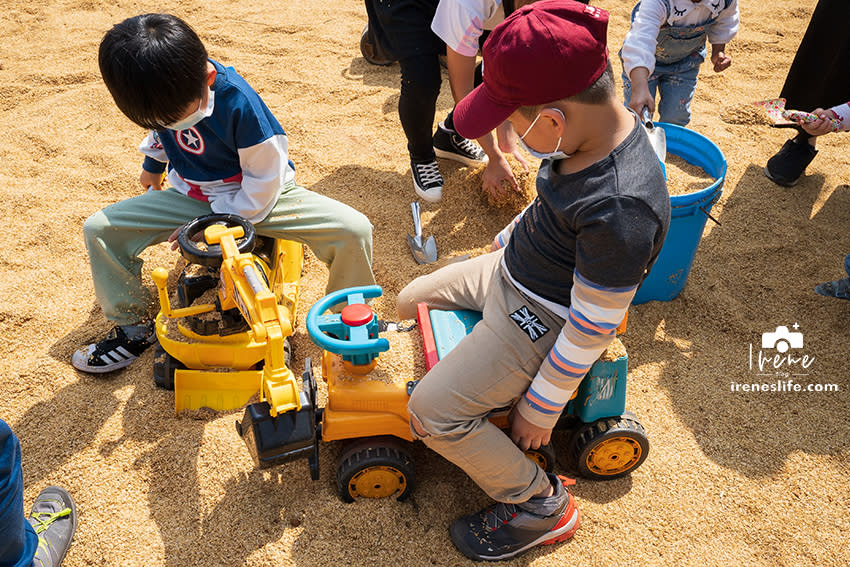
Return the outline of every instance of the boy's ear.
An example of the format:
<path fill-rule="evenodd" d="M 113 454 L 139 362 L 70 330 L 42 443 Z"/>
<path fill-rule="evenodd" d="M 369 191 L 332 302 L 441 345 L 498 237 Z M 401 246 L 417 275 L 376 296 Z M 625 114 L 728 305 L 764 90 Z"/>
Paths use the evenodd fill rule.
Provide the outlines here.
<path fill-rule="evenodd" d="M 551 127 L 558 136 L 562 135 L 565 128 L 566 122 L 563 112 L 552 108 L 544 108 L 540 113 L 542 118 L 550 120 Z"/>
<path fill-rule="evenodd" d="M 208 66 L 207 81 L 207 85 L 211 87 L 214 83 L 215 79 L 217 75 L 217 71 L 212 65 Z"/>

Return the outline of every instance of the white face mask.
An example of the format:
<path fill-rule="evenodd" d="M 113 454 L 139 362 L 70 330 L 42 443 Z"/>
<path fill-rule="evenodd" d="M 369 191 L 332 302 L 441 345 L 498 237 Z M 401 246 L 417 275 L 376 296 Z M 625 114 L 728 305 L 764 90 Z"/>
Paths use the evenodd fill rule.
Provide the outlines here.
<path fill-rule="evenodd" d="M 214 107 L 214 91 L 211 91 L 207 86 L 208 96 L 208 103 L 206 108 L 201 108 L 200 103 L 198 109 L 190 115 L 180 121 L 164 126 L 168 129 L 176 131 L 184 130 L 192 127 L 205 118 L 210 116 L 212 114 Z"/>
<path fill-rule="evenodd" d="M 525 133 L 519 136 L 519 141 L 525 150 L 534 157 L 542 160 L 545 159 L 550 159 L 557 160 L 572 157 L 572 154 L 567 154 L 557 149 L 560 146 L 562 138 L 560 136 L 555 146 L 555 151 L 546 153 L 537 151 L 528 146 L 524 140 L 542 114 L 538 113 L 525 132 Z M 564 120 L 565 118 L 560 109 L 554 108 L 550 109 L 559 113 Z"/>

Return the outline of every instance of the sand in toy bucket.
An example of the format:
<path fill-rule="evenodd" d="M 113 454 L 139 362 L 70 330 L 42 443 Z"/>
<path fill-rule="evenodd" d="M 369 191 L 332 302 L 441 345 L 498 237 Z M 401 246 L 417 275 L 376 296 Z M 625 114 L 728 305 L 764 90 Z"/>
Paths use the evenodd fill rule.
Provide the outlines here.
<path fill-rule="evenodd" d="M 689 163 L 677 155 L 668 154 L 665 164 L 666 168 L 668 193 L 672 196 L 689 194 L 704 189 L 714 183 L 715 178 L 707 173 L 701 167 Z"/>

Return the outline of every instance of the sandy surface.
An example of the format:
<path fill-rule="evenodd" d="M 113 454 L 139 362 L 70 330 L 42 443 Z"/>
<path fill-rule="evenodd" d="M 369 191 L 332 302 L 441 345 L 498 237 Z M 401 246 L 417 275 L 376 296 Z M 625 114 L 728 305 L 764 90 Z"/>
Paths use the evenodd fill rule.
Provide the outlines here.
<path fill-rule="evenodd" d="M 108 26 L 132 14 L 163 9 L 157 2 L 77 0 L 17 2 L 0 0 L 0 209 L 6 230 L 0 256 L 0 413 L 22 440 L 27 505 L 48 484 L 64 484 L 79 502 L 80 526 L 65 565 L 224 566 L 243 565 L 468 565 L 448 540 L 447 524 L 488 500 L 463 473 L 420 445 L 413 448 L 419 484 L 407 503 L 387 499 L 343 505 L 334 492 L 335 443 L 321 446 L 322 479 L 311 482 L 305 461 L 257 472 L 233 426 L 238 412 L 207 419 L 174 418 L 172 393 L 155 388 L 151 375 L 152 351 L 127 370 L 103 378 L 79 374 L 68 364 L 72 351 L 109 329 L 95 301 L 80 227 L 87 216 L 107 204 L 136 194 L 141 159 L 135 150 L 144 133 L 119 114 L 100 80 L 96 62 L 97 44 Z M 849 304 L 813 294 L 813 285 L 842 276 L 842 256 L 850 250 L 847 136 L 823 138 L 818 156 L 796 189 L 778 188 L 761 174 L 764 163 L 788 136 L 745 111 L 748 102 L 777 96 L 815 1 L 741 1 L 743 28 L 729 49 L 734 65 L 721 75 L 704 68 L 697 91 L 692 128 L 712 139 L 725 153 L 729 166 L 722 197 L 712 213 L 723 225 L 709 223 L 684 292 L 674 301 L 633 306 L 624 342 L 630 354 L 629 405 L 646 427 L 653 446 L 648 460 L 629 477 L 607 483 L 579 480 L 576 489 L 583 527 L 568 544 L 532 551 L 514 564 L 539 566 L 582 565 L 844 565 L 850 541 L 850 502 L 847 334 Z M 169 5 L 197 29 L 213 57 L 237 68 L 262 95 L 288 132 L 300 183 L 359 208 L 375 223 L 375 275 L 387 294 L 375 307 L 387 317 L 400 286 L 429 268 L 414 265 L 406 246 L 412 193 L 403 136 L 397 117 L 399 69 L 368 66 L 357 48 L 366 13 L 360 1 L 224 2 L 178 0 Z M 480 253 L 515 210 L 488 206 L 460 166 L 442 162 L 448 184 L 442 206 L 423 206 L 424 233 L 436 235 L 441 257 Z M 791 352 L 815 358 L 808 369 L 781 367 L 804 387 L 838 384 L 839 392 L 733 392 L 733 383 L 775 382 L 774 370 L 750 369 L 750 344 L 757 357 L 762 333 L 798 323 L 806 345 Z M 594 3 L 611 11 L 610 46 L 615 54 L 626 32 L 631 2 L 601 0 Z M 308 306 L 322 294 L 326 271 L 309 257 L 301 305 Z M 300 327 L 295 336 L 295 366 L 318 354 Z M 149 254 L 149 265 L 174 266 L 174 255 L 160 249 Z M 452 107 L 446 73 L 438 118 Z"/>

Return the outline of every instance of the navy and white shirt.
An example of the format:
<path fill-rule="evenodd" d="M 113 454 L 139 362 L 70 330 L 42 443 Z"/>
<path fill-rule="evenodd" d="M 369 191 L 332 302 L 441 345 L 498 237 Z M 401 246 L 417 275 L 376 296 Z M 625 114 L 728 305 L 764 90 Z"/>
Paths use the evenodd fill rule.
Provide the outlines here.
<path fill-rule="evenodd" d="M 554 345 L 517 408 L 526 419 L 541 427 L 552 427 L 586 373 L 613 339 L 637 289 L 660 252 L 670 220 L 670 201 L 664 177 L 646 133 L 636 119 L 635 128 L 608 156 L 579 172 L 561 175 L 554 170 L 552 161 L 543 161 L 537 179 L 537 198 L 495 240 L 496 247 L 506 245 L 502 266 L 507 276 L 519 290 L 566 321 Z"/>
<path fill-rule="evenodd" d="M 260 222 L 271 211 L 285 185 L 295 180 L 294 166 L 288 157 L 288 140 L 282 127 L 256 92 L 233 68 L 211 61 L 218 74 L 211 88 L 215 96 L 213 113 L 191 128 L 179 131 L 167 130 L 151 131 L 139 147 L 145 157 L 143 167 L 147 172 L 160 173 L 168 168 L 168 183 L 182 193 L 202 201 L 209 202 L 213 212 L 238 214 L 251 222 Z"/>

